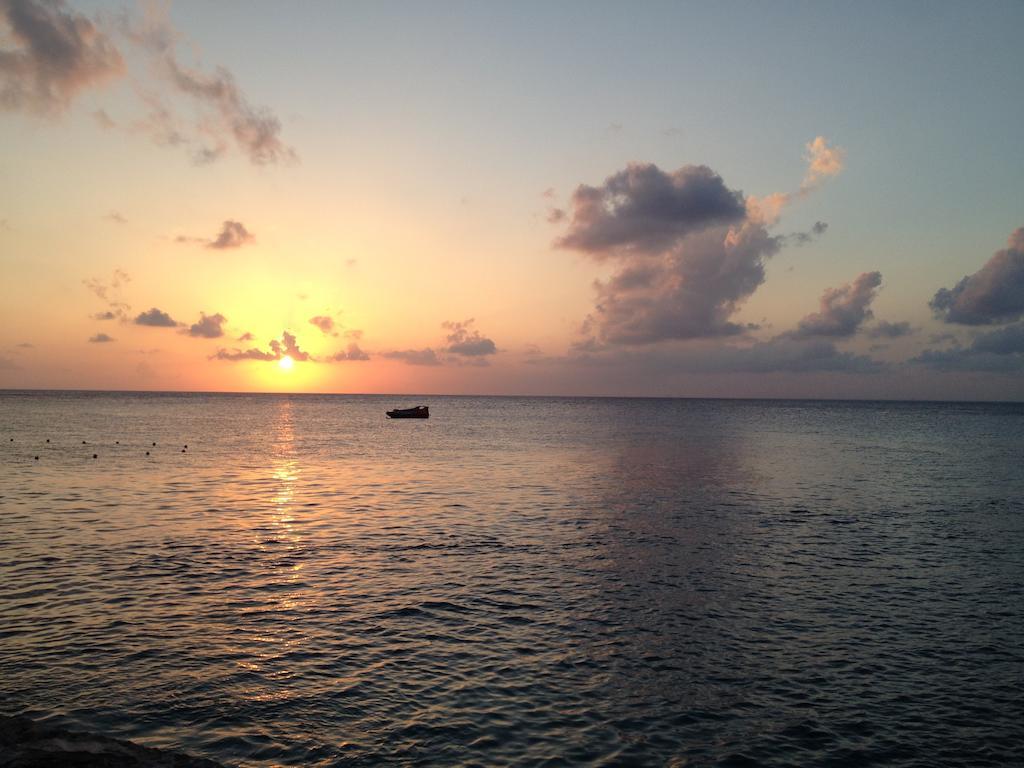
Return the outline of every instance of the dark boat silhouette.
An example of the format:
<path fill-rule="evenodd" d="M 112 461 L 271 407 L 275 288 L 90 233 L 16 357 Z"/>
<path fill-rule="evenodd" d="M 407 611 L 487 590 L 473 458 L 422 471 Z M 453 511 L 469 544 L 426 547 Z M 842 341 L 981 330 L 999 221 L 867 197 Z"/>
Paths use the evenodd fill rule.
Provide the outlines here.
<path fill-rule="evenodd" d="M 401 418 L 419 418 L 424 419 L 429 418 L 429 410 L 427 406 L 418 406 L 411 408 L 388 410 L 385 414 L 390 418 L 394 419 Z"/>

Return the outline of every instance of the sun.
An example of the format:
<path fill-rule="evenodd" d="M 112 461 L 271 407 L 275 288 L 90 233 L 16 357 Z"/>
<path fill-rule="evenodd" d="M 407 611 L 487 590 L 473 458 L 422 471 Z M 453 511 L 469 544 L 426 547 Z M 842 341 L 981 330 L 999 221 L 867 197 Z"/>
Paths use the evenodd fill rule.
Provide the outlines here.
<path fill-rule="evenodd" d="M 294 364 L 293 358 L 285 354 L 279 361 L 280 368 L 286 371 L 291 370 Z"/>

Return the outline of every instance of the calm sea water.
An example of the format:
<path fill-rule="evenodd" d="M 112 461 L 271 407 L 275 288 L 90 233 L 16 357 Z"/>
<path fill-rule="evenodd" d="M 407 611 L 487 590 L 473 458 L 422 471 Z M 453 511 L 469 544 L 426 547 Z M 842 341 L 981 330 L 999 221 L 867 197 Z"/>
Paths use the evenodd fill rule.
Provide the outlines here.
<path fill-rule="evenodd" d="M 998 405 L 660 400 L 0 393 L 0 709 L 243 765 L 451 764 L 888 765 L 1024 765 L 1024 405 Z M 386 407 L 429 404 L 431 420 L 388 422 Z"/>

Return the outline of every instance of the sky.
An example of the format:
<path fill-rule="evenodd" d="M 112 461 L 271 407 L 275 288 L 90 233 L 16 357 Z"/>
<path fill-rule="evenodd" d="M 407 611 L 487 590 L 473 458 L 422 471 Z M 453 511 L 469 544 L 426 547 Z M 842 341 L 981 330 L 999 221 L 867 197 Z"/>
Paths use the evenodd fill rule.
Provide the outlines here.
<path fill-rule="evenodd" d="M 1024 394 L 1024 154 L 1022 144 L 1023 3 L 587 3 L 87 2 L 0 0 L 0 388 L 227 391 L 1021 400 Z"/>

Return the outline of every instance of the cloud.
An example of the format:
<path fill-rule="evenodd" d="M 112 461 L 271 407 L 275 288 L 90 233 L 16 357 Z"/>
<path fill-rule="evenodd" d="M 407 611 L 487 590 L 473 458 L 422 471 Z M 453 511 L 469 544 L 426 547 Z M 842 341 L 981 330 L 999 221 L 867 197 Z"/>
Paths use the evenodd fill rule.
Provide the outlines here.
<path fill-rule="evenodd" d="M 255 339 L 255 335 L 250 332 L 246 332 L 237 338 L 237 341 L 251 341 Z"/>
<path fill-rule="evenodd" d="M 326 335 L 337 336 L 336 324 L 333 318 L 329 316 L 318 315 L 309 319 L 309 323 L 320 329 L 322 333 Z"/>
<path fill-rule="evenodd" d="M 968 325 L 983 325 L 1004 323 L 1020 319 L 1024 314 L 1024 227 L 1017 229 L 1009 236 L 1007 248 L 999 250 L 974 274 L 966 276 L 951 289 L 941 288 L 928 304 L 944 322 Z"/>
<path fill-rule="evenodd" d="M 93 118 L 100 127 L 104 129 L 109 130 L 116 128 L 119 124 L 114 120 L 112 119 L 105 109 L 97 109 L 92 114 Z"/>
<path fill-rule="evenodd" d="M 577 351 L 567 357 L 544 361 L 565 364 L 578 364 L 601 367 L 610 366 L 634 371 L 639 375 L 745 373 L 797 373 L 820 372 L 875 373 L 885 369 L 886 365 L 869 357 L 838 350 L 833 342 L 823 339 L 799 339 L 783 334 L 767 341 L 757 341 L 747 344 L 730 344 L 714 341 L 676 343 L 643 349 L 631 348 L 603 348 L 596 351 Z"/>
<path fill-rule="evenodd" d="M 326 360 L 328 361 L 366 361 L 370 359 L 370 355 L 363 351 L 356 342 L 352 342 L 347 346 L 346 350 L 337 352 Z"/>
<path fill-rule="evenodd" d="M 721 177 L 705 166 L 685 166 L 668 174 L 653 164 L 634 163 L 606 179 L 602 186 L 579 185 L 571 197 L 572 214 L 568 232 L 554 243 L 559 247 L 581 251 L 596 258 L 603 258 L 620 251 L 654 254 L 662 252 L 687 235 L 715 224 L 726 224 L 742 220 L 746 213 L 742 194 L 726 187 Z"/>
<path fill-rule="evenodd" d="M 882 281 L 881 272 L 862 273 L 852 282 L 837 288 L 827 288 L 820 300 L 820 308 L 818 312 L 808 315 L 802 319 L 793 335 L 797 337 L 823 336 L 836 337 L 846 337 L 854 335 L 864 322 L 873 317 L 870 306 Z"/>
<path fill-rule="evenodd" d="M 844 168 L 846 154 L 845 150 L 839 147 L 829 146 L 827 139 L 820 135 L 805 145 L 805 158 L 809 164 L 803 181 L 800 188 L 800 193 L 804 194 L 818 187 L 825 180 L 839 174 Z"/>
<path fill-rule="evenodd" d="M 942 350 L 928 349 L 910 361 L 938 370 L 980 371 L 985 372 L 1009 373 L 1024 371 L 1024 322 L 1018 322 L 1000 329 L 981 334 L 975 337 L 969 346 Z"/>
<path fill-rule="evenodd" d="M 87 339 L 89 343 L 106 343 L 113 342 L 116 340 L 114 338 L 105 333 L 99 333 Z"/>
<path fill-rule="evenodd" d="M 110 279 L 106 281 L 95 278 L 84 279 L 83 284 L 99 299 L 106 303 L 109 308 L 105 311 L 99 312 L 92 315 L 93 319 L 102 320 L 112 320 L 116 319 L 126 322 L 131 309 L 130 305 L 120 300 L 120 289 L 131 280 L 130 276 L 120 268 L 114 270 Z"/>
<path fill-rule="evenodd" d="M 352 338 L 357 340 L 361 339 L 364 333 L 361 329 L 351 329 L 343 331 L 343 335 L 347 338 Z"/>
<path fill-rule="evenodd" d="M 606 179 L 600 187 L 580 185 L 572 195 L 570 220 L 565 234 L 554 241 L 557 247 L 576 250 L 598 261 L 612 261 L 617 267 L 610 277 L 595 282 L 596 306 L 582 326 L 595 344 L 636 345 L 742 334 L 757 326 L 736 324 L 731 318 L 765 280 L 765 262 L 789 242 L 805 243 L 824 233 L 828 225 L 819 221 L 806 233 L 773 236 L 767 229 L 776 222 L 782 209 L 796 197 L 806 195 L 814 184 L 806 185 L 797 193 L 776 193 L 762 198 L 744 197 L 740 191 L 728 188 L 720 176 L 708 167 L 689 165 L 668 173 L 653 165 L 634 163 Z M 824 137 L 818 137 L 808 145 L 809 178 L 815 183 L 840 171 L 843 151 L 829 146 Z"/>
<path fill-rule="evenodd" d="M 171 318 L 168 314 L 154 307 L 147 311 L 143 312 L 136 316 L 133 322 L 137 325 L 156 327 L 175 327 L 179 324 Z"/>
<path fill-rule="evenodd" d="M 787 242 L 796 245 L 803 245 L 811 243 L 823 235 L 828 230 L 828 223 L 821 221 L 817 221 L 808 232 L 798 232 L 787 235 Z"/>
<path fill-rule="evenodd" d="M 254 237 L 245 227 L 242 223 L 230 220 L 226 220 L 223 224 L 221 232 L 212 240 L 207 245 L 208 248 L 217 249 L 226 249 L 237 248 L 254 241 Z"/>
<path fill-rule="evenodd" d="M 13 360 L 9 358 L 0 356 L 0 370 L 21 370 L 21 366 L 20 366 Z"/>
<path fill-rule="evenodd" d="M 426 348 L 419 350 L 396 350 L 383 353 L 381 356 L 385 358 L 392 359 L 401 360 L 411 365 L 428 366 L 436 366 L 441 365 L 441 361 L 435 352 L 432 348 Z"/>
<path fill-rule="evenodd" d="M 208 315 L 201 311 L 201 316 L 199 321 L 188 328 L 187 334 L 193 337 L 210 338 L 218 338 L 224 335 L 222 326 L 226 321 L 226 317 L 219 313 Z"/>
<path fill-rule="evenodd" d="M 490 338 L 484 337 L 475 329 L 471 329 L 475 319 L 471 318 L 463 322 L 445 321 L 441 326 L 451 332 L 445 337 L 448 344 L 446 349 L 449 353 L 466 357 L 482 357 L 495 354 L 497 350 L 495 343 Z"/>
<path fill-rule="evenodd" d="M 111 212 L 102 218 L 113 223 L 120 224 L 126 224 L 127 220 L 124 216 L 119 213 L 115 211 L 111 211 Z"/>
<path fill-rule="evenodd" d="M 184 65 L 177 58 L 176 45 L 180 35 L 170 22 L 166 8 L 150 5 L 143 19 L 122 18 L 122 31 L 132 40 L 153 56 L 160 76 L 172 86 L 175 94 L 190 101 L 199 113 L 195 128 L 185 131 L 176 127 L 177 118 L 163 102 L 153 97 L 150 118 L 156 131 L 155 136 L 169 144 L 182 144 L 192 147 L 194 158 L 202 163 L 221 157 L 230 141 L 255 165 L 296 162 L 297 154 L 280 138 L 281 122 L 268 108 L 251 105 L 230 71 L 223 67 L 217 67 L 211 72 Z"/>
<path fill-rule="evenodd" d="M 284 330 L 280 340 L 276 339 L 270 341 L 268 351 L 252 348 L 247 350 L 231 349 L 218 349 L 210 358 L 211 360 L 236 361 L 249 360 L 272 361 L 279 360 L 286 356 L 296 361 L 309 361 L 313 360 L 312 356 L 300 348 L 294 335 Z"/>
<path fill-rule="evenodd" d="M 615 344 L 647 344 L 664 341 L 740 334 L 752 327 L 735 324 L 730 318 L 765 279 L 765 259 L 776 253 L 781 246 L 781 238 L 770 235 L 761 221 L 751 218 L 736 226 L 715 226 L 683 237 L 671 250 L 656 256 L 633 255 L 620 259 L 620 269 L 607 280 L 594 282 L 597 298 L 594 311 L 584 324 L 585 331 L 594 332 L 605 342 Z"/>
<path fill-rule="evenodd" d="M 49 117 L 64 112 L 79 92 L 119 76 L 124 70 L 124 62 L 118 49 L 104 33 L 86 16 L 68 10 L 62 0 L 0 0 L 0 29 L 6 26 L 6 34 L 0 34 L 0 39 L 13 43 L 13 47 L 0 47 L 0 108 L 15 111 L 20 110 Z"/>
<path fill-rule="evenodd" d="M 889 339 L 903 337 L 915 332 L 909 322 L 904 321 L 896 322 L 890 322 L 882 320 L 866 331 L 869 338 L 878 339 L 884 338 Z"/>

